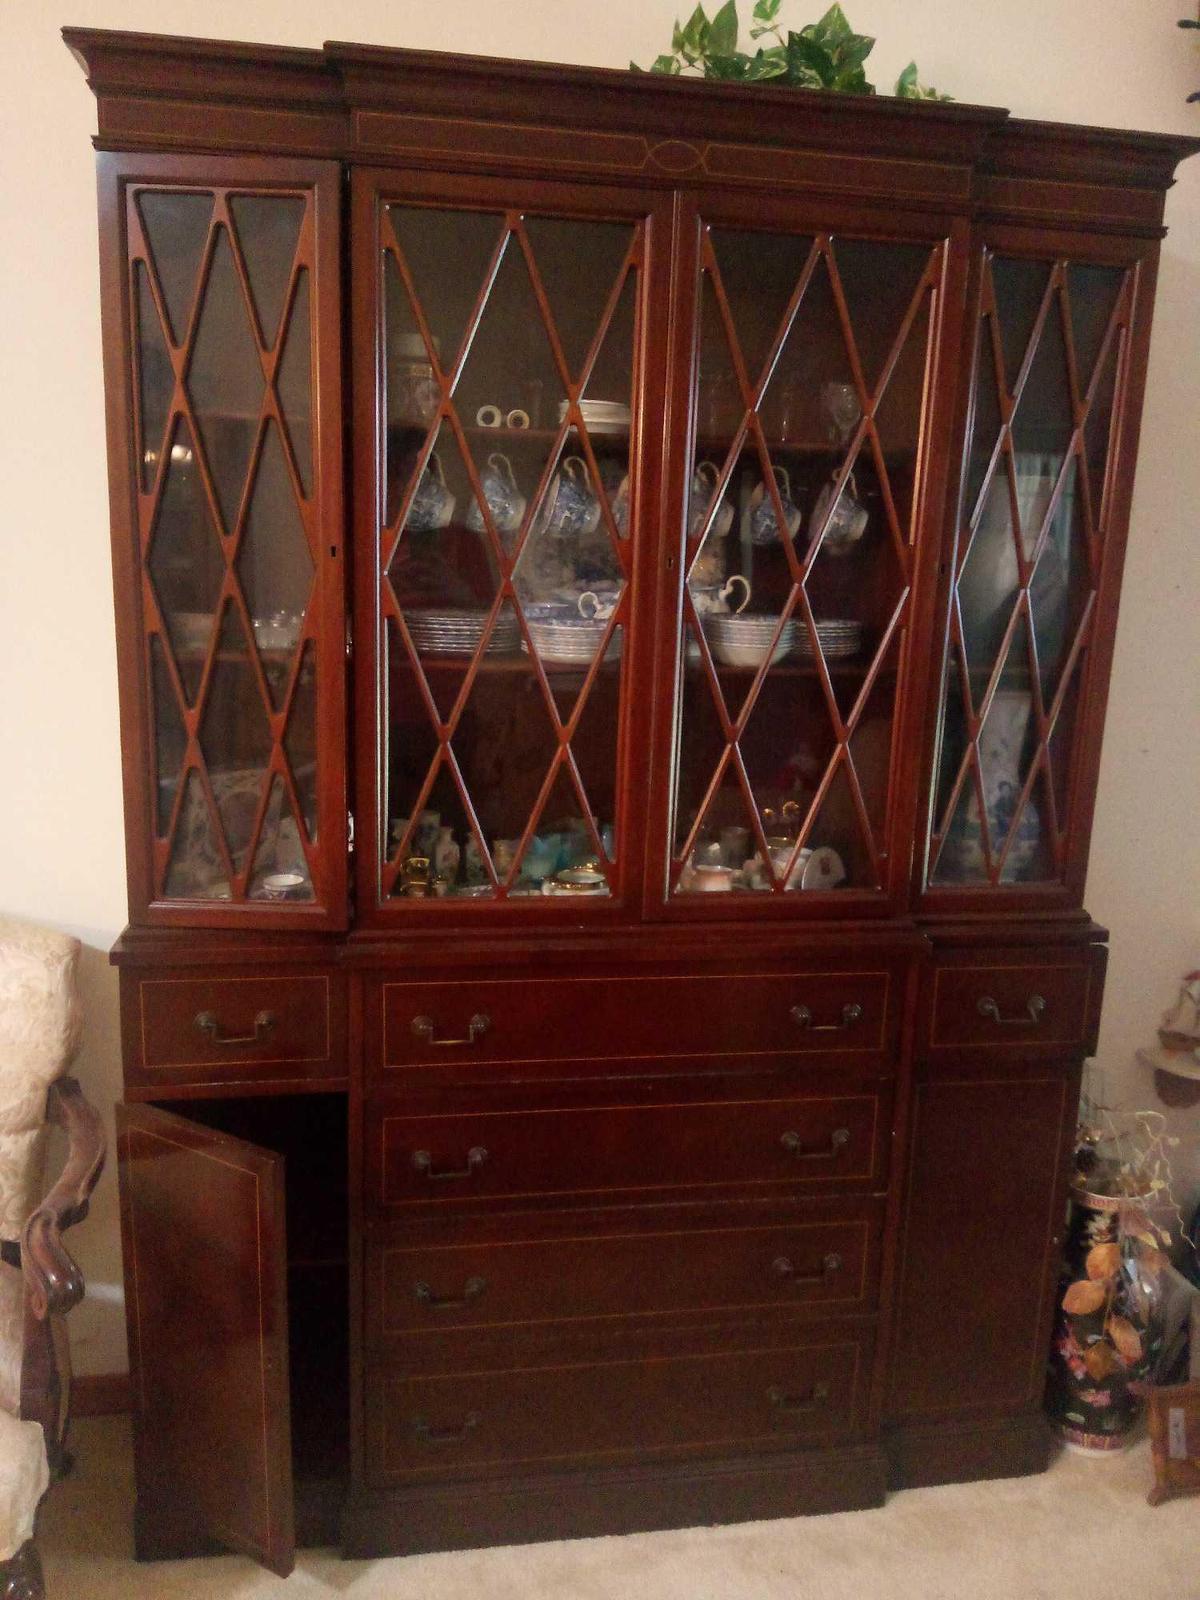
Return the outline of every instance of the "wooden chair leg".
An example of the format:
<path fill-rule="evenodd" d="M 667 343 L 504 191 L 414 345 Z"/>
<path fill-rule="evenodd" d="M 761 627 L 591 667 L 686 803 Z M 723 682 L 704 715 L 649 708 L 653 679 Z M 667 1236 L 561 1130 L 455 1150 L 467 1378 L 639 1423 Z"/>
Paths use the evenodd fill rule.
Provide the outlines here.
<path fill-rule="evenodd" d="M 44 1578 L 39 1555 L 33 1542 L 28 1540 L 10 1560 L 0 1564 L 0 1600 L 45 1600 Z"/>

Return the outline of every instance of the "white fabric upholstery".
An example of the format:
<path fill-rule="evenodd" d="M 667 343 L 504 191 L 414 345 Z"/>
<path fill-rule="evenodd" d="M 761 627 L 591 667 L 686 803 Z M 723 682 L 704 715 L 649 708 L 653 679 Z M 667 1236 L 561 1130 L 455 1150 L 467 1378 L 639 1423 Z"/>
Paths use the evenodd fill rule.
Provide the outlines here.
<path fill-rule="evenodd" d="M 24 1327 L 24 1285 L 21 1271 L 0 1261 L 0 1409 L 14 1416 L 20 1416 L 21 1385 Z"/>
<path fill-rule="evenodd" d="M 44 1165 L 44 1121 L 47 1088 L 66 1069 L 78 1049 L 83 1019 L 75 980 L 81 944 L 74 937 L 12 918 L 0 918 L 0 1238 L 19 1240 L 25 1221 L 40 1200 Z"/>
<path fill-rule="evenodd" d="M 38 1505 L 49 1484 L 48 1462 L 42 1426 L 35 1421 L 24 1421 L 0 1411 L 0 1561 L 7 1561 L 33 1536 L 34 1520 Z"/>
<path fill-rule="evenodd" d="M 0 918 L 0 1239 L 19 1240 L 28 1217 L 42 1198 L 47 1087 L 64 1072 L 79 1047 L 82 1022 L 76 979 L 80 942 L 68 935 L 11 918 Z M 24 1336 L 24 1284 L 20 1270 L 0 1262 L 0 1561 L 12 1555 L 32 1534 L 33 1513 L 48 1481 L 43 1430 L 39 1422 L 20 1420 L 21 1382 Z"/>

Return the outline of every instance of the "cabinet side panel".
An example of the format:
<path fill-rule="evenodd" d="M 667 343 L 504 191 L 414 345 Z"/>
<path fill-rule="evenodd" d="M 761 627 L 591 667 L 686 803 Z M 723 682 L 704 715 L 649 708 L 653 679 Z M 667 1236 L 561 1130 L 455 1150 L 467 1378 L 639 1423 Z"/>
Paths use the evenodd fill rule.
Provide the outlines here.
<path fill-rule="evenodd" d="M 1078 1085 L 1077 1069 L 984 1081 L 925 1081 L 917 1084 L 888 1411 L 891 1421 L 1002 1413 L 1038 1406 L 1042 1390 L 1056 1243 L 1061 1232 L 1063 1153 L 1073 1127 Z"/>

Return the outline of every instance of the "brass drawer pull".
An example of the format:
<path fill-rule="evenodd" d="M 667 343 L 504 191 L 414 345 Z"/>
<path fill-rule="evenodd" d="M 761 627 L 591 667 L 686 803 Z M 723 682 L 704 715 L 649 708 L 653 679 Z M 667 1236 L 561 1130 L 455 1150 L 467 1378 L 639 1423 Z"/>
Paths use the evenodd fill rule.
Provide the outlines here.
<path fill-rule="evenodd" d="M 858 1023 L 863 1017 L 863 1006 L 856 1001 L 843 1005 L 840 1022 L 821 1024 L 813 1024 L 811 1009 L 807 1005 L 797 1004 L 792 1007 L 790 1014 L 795 1023 L 800 1027 L 810 1032 L 838 1032 L 848 1030 Z"/>
<path fill-rule="evenodd" d="M 977 1007 L 978 1014 L 999 1025 L 1010 1026 L 1026 1026 L 1039 1024 L 1046 1007 L 1046 1000 L 1042 995 L 1034 993 L 1029 997 L 1025 1013 L 1014 1016 L 1002 1016 L 996 1000 L 990 996 L 980 997 Z"/>
<path fill-rule="evenodd" d="M 794 1131 L 785 1132 L 781 1137 L 780 1142 L 784 1149 L 796 1159 L 804 1161 L 833 1159 L 849 1143 L 851 1136 L 849 1128 L 840 1127 L 832 1131 L 830 1138 L 829 1149 L 805 1150 L 800 1134 Z"/>
<path fill-rule="evenodd" d="M 417 1301 L 428 1308 L 436 1311 L 457 1309 L 468 1305 L 483 1294 L 487 1286 L 486 1279 L 474 1275 L 466 1280 L 461 1295 L 437 1295 L 427 1282 L 419 1281 L 414 1284 L 414 1295 Z"/>
<path fill-rule="evenodd" d="M 412 1423 L 413 1433 L 420 1442 L 428 1444 L 455 1444 L 464 1442 L 473 1430 L 479 1426 L 481 1418 L 477 1412 L 471 1411 L 466 1414 L 458 1426 L 441 1428 L 433 1426 L 424 1418 L 415 1418 Z"/>
<path fill-rule="evenodd" d="M 484 1147 L 472 1147 L 467 1154 L 465 1165 L 460 1168 L 437 1171 L 433 1170 L 433 1157 L 428 1150 L 417 1150 L 412 1157 L 412 1165 L 416 1171 L 430 1181 L 451 1181 L 471 1177 L 486 1160 L 488 1153 Z"/>
<path fill-rule="evenodd" d="M 460 1038 L 434 1038 L 435 1023 L 433 1019 L 427 1016 L 418 1016 L 413 1019 L 411 1025 L 412 1032 L 428 1044 L 437 1047 L 453 1047 L 474 1045 L 479 1037 L 491 1028 L 491 1018 L 485 1013 L 476 1013 L 470 1018 L 467 1036 Z"/>
<path fill-rule="evenodd" d="M 790 1394 L 778 1386 L 771 1386 L 767 1391 L 767 1398 L 771 1406 L 782 1415 L 789 1417 L 796 1417 L 810 1414 L 819 1409 L 829 1397 L 828 1386 L 822 1383 L 816 1383 L 807 1396 L 797 1396 Z"/>
<path fill-rule="evenodd" d="M 776 1256 L 771 1265 L 771 1271 L 778 1278 L 798 1286 L 823 1283 L 840 1270 L 843 1264 L 840 1254 L 831 1252 L 825 1256 L 819 1271 L 807 1274 L 798 1274 L 791 1260 L 785 1256 Z"/>
<path fill-rule="evenodd" d="M 258 1043 L 273 1031 L 277 1023 L 276 1015 L 267 1009 L 258 1012 L 254 1019 L 252 1032 L 238 1035 L 222 1034 L 216 1014 L 211 1011 L 199 1012 L 194 1019 L 194 1026 L 209 1037 L 211 1043 L 224 1047 Z"/>

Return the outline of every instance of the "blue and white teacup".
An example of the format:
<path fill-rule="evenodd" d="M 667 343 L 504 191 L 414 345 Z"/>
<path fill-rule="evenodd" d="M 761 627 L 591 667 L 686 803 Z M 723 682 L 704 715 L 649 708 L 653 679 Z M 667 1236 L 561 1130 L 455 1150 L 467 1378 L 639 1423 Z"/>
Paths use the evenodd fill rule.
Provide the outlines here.
<path fill-rule="evenodd" d="M 773 464 L 772 471 L 778 488 L 785 528 L 780 528 L 774 501 L 765 483 L 760 483 L 751 498 L 750 529 L 751 543 L 760 547 L 783 541 L 785 529 L 787 538 L 794 539 L 801 526 L 801 513 L 792 498 L 789 477 L 785 467 Z"/>
<path fill-rule="evenodd" d="M 511 464 L 506 456 L 498 452 L 490 455 L 485 469 L 481 476 L 481 484 L 494 527 L 500 535 L 514 534 L 520 528 L 527 504 L 517 485 Z M 473 532 L 482 534 L 485 527 L 483 513 L 478 501 L 473 498 L 466 517 L 466 525 Z"/>
<path fill-rule="evenodd" d="M 547 504 L 545 519 L 545 527 L 555 535 L 571 537 L 585 536 L 596 530 L 602 515 L 600 503 L 590 484 L 586 463 L 581 457 L 573 456 L 565 459 L 555 478 Z"/>
<path fill-rule="evenodd" d="M 430 455 L 410 505 L 405 525 L 408 530 L 415 532 L 430 532 L 446 527 L 453 517 L 456 500 L 447 487 L 439 458 L 435 452 Z"/>

